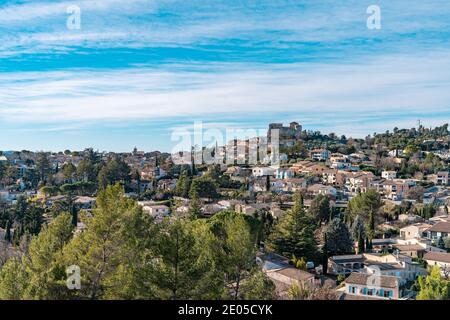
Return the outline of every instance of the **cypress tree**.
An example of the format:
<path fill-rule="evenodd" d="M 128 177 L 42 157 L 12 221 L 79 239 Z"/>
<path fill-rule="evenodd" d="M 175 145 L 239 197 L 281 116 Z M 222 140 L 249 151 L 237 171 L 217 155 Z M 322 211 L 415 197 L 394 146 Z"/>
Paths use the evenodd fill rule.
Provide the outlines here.
<path fill-rule="evenodd" d="M 4 237 L 7 242 L 11 242 L 11 234 L 10 221 L 8 220 L 6 224 L 6 228 L 5 237 Z"/>
<path fill-rule="evenodd" d="M 358 254 L 360 254 L 364 252 L 365 250 L 365 243 L 364 238 L 360 232 L 358 235 Z"/>
<path fill-rule="evenodd" d="M 323 253 L 323 263 L 322 261 L 323 269 L 323 274 L 325 275 L 327 274 L 328 264 L 328 249 L 327 242 L 328 242 L 327 238 L 327 234 L 325 231 L 324 236 L 324 245 L 322 249 Z"/>

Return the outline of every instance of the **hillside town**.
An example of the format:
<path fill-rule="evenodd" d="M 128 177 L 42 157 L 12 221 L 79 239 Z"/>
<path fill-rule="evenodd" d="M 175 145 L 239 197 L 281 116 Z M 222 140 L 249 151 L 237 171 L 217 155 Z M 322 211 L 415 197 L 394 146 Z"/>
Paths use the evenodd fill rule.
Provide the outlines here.
<path fill-rule="evenodd" d="M 253 220 L 258 227 L 254 253 L 248 254 L 253 262 L 242 275 L 230 277 L 228 289 L 233 290 L 235 298 L 260 297 L 238 292 L 240 286 L 255 281 L 252 273 L 255 266 L 262 272 L 270 299 L 395 300 L 424 299 L 450 299 L 450 183 L 450 134 L 447 124 L 434 128 L 399 129 L 373 134 L 361 139 L 306 130 L 297 121 L 286 125 L 279 123 L 269 124 L 267 136 L 231 140 L 224 146 L 215 145 L 214 156 L 232 157 L 233 162 L 208 164 L 188 160 L 203 152 L 206 147 L 184 152 L 185 162 L 176 161 L 182 152 L 141 151 L 137 148 L 128 153 L 101 152 L 90 149 L 79 151 L 67 150 L 58 152 L 0 151 L 0 280 L 8 261 L 28 254 L 31 243 L 63 213 L 69 213 L 74 236 L 89 232 L 89 219 L 95 219 L 97 208 L 105 205 L 98 195 L 115 185 L 122 188 L 124 197 L 133 201 L 158 225 L 174 219 L 189 220 L 209 220 L 230 212 Z M 270 145 L 265 156 L 259 156 L 254 164 L 249 161 L 252 139 L 267 140 Z M 271 157 L 273 129 L 278 133 L 278 152 L 276 165 Z M 447 296 L 433 294 L 429 284 L 432 279 L 439 282 Z"/>

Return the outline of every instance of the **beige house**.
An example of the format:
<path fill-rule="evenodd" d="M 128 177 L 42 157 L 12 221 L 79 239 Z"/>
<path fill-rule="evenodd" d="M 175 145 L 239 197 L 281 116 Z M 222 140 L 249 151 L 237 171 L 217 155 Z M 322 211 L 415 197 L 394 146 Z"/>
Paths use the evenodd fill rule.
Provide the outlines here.
<path fill-rule="evenodd" d="M 292 165 L 291 169 L 300 174 L 317 175 L 321 175 L 323 171 L 328 170 L 326 169 L 328 168 L 323 165 L 319 165 L 309 161 L 302 161 Z"/>
<path fill-rule="evenodd" d="M 417 239 L 422 238 L 426 235 L 426 231 L 433 226 L 431 224 L 423 223 L 416 223 L 411 225 L 410 225 L 400 229 L 400 238 L 403 240 Z"/>
<path fill-rule="evenodd" d="M 337 194 L 337 189 L 331 186 L 327 186 L 320 184 L 315 184 L 307 188 L 307 190 L 313 195 L 316 196 L 320 194 L 327 196 L 331 196 L 335 197 Z"/>
<path fill-rule="evenodd" d="M 369 190 L 368 189 L 372 188 L 372 183 L 375 177 L 373 173 L 371 172 L 357 172 L 359 173 L 354 173 L 347 175 L 345 185 L 346 188 L 349 192 L 354 193 L 358 192 L 358 191 L 362 192 L 366 192 Z"/>
<path fill-rule="evenodd" d="M 270 181 L 270 185 L 271 191 L 278 192 L 296 192 L 301 190 L 307 187 L 307 180 L 303 178 L 292 178 L 288 179 L 280 179 L 272 180 Z"/>
<path fill-rule="evenodd" d="M 269 270 L 266 271 L 266 275 L 274 281 L 281 282 L 289 287 L 296 283 L 300 285 L 300 284 L 312 286 L 314 285 L 314 275 L 305 271 L 292 267 L 286 267 L 281 269 Z"/>
<path fill-rule="evenodd" d="M 404 283 L 409 280 L 415 280 L 420 275 L 426 274 L 426 270 L 419 264 L 412 261 L 412 258 L 404 255 L 366 253 L 358 255 L 347 255 L 330 257 L 328 261 L 328 272 L 331 274 L 348 274 L 358 272 L 387 276 L 394 276 L 398 278 L 400 283 Z"/>
<path fill-rule="evenodd" d="M 449 183 L 449 172 L 445 171 L 442 171 L 435 174 L 430 175 L 428 176 L 428 180 L 438 185 L 448 185 Z"/>
<path fill-rule="evenodd" d="M 314 275 L 309 273 L 305 271 L 300 270 L 291 266 L 287 266 L 279 269 L 263 270 L 267 276 L 271 279 L 275 286 L 276 296 L 282 299 L 287 299 L 289 298 L 288 294 L 289 290 L 293 285 L 306 286 L 311 287 L 315 285 Z"/>
<path fill-rule="evenodd" d="M 322 182 L 325 184 L 340 186 L 344 186 L 346 179 L 346 172 L 344 171 L 339 170 L 335 169 L 327 169 L 322 172 Z"/>
<path fill-rule="evenodd" d="M 450 222 L 442 221 L 435 223 L 431 228 L 427 229 L 428 237 L 429 238 L 433 240 L 437 240 L 441 237 L 445 238 L 449 236 L 450 234 Z"/>
<path fill-rule="evenodd" d="M 398 250 L 398 253 L 412 258 L 422 258 L 427 250 L 427 246 L 424 244 L 423 245 L 419 244 L 396 244 L 392 247 L 397 250 Z"/>
<path fill-rule="evenodd" d="M 142 201 L 137 203 L 142 206 L 144 212 L 154 217 L 161 217 L 166 216 L 170 213 L 170 209 L 168 206 L 164 205 L 159 205 L 149 201 Z"/>
<path fill-rule="evenodd" d="M 450 253 L 433 252 L 429 252 L 424 255 L 424 260 L 427 262 L 428 266 L 439 266 L 444 277 L 449 278 L 450 276 Z"/>
<path fill-rule="evenodd" d="M 353 273 L 345 280 L 345 295 L 354 296 L 366 297 L 380 299 L 392 299 L 396 300 L 400 299 L 401 295 L 399 279 L 397 277 L 389 276 L 372 275 L 364 273 Z"/>
<path fill-rule="evenodd" d="M 259 255 L 257 259 L 261 265 L 263 272 L 274 282 L 276 289 L 276 294 L 279 298 L 284 299 L 288 298 L 288 291 L 294 284 L 310 286 L 315 286 L 315 282 L 314 275 L 308 272 L 292 267 L 289 263 L 289 259 L 274 253 L 267 253 L 263 255 Z"/>
<path fill-rule="evenodd" d="M 409 190 L 412 185 L 413 187 L 413 182 L 400 179 L 396 179 L 394 180 L 387 180 L 381 183 L 382 192 L 386 198 L 393 200 L 401 200 L 406 194 Z"/>

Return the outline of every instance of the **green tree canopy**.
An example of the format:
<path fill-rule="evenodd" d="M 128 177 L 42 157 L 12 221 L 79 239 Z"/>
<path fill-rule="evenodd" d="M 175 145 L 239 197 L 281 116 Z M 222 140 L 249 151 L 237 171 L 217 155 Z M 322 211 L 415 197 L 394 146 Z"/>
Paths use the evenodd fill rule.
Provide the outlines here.
<path fill-rule="evenodd" d="M 297 257 L 304 257 L 309 260 L 318 261 L 318 251 L 314 236 L 314 224 L 311 219 L 307 214 L 303 206 L 301 197 L 297 196 L 296 195 L 293 208 L 286 213 L 275 226 L 273 231 L 269 237 L 267 245 L 267 248 L 281 255 L 288 257 L 293 255 Z"/>
<path fill-rule="evenodd" d="M 199 197 L 202 198 L 214 199 L 219 197 L 219 195 L 217 191 L 217 185 L 214 180 L 209 177 L 201 177 L 193 180 L 190 188 L 189 195 L 191 198 L 195 192 L 196 192 Z"/>
<path fill-rule="evenodd" d="M 311 203 L 310 207 L 308 211 L 317 221 L 328 221 L 330 218 L 330 202 L 327 196 L 320 194 L 319 193 L 311 202 Z"/>
<path fill-rule="evenodd" d="M 418 280 L 419 286 L 419 292 L 417 296 L 417 300 L 446 300 L 450 299 L 450 282 L 443 279 L 439 266 L 434 266 L 428 271 L 430 272 L 428 276 L 420 276 Z"/>
<path fill-rule="evenodd" d="M 326 226 L 325 230 L 327 242 L 326 246 L 328 251 L 329 255 L 339 255 L 351 253 L 353 250 L 353 243 L 352 238 L 348 229 L 345 223 L 339 218 L 335 218 Z"/>

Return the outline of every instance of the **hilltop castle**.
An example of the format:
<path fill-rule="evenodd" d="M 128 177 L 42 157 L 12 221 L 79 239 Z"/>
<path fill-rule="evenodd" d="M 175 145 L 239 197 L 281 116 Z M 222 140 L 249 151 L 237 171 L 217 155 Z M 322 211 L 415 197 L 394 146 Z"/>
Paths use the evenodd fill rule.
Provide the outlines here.
<path fill-rule="evenodd" d="M 295 122 L 291 122 L 286 128 L 282 123 L 273 123 L 269 124 L 269 127 L 267 136 L 270 143 L 271 139 L 271 130 L 279 130 L 279 138 L 280 146 L 293 146 L 300 137 L 302 132 L 302 127 L 299 123 Z"/>

